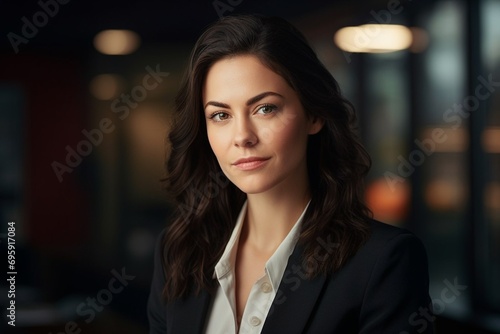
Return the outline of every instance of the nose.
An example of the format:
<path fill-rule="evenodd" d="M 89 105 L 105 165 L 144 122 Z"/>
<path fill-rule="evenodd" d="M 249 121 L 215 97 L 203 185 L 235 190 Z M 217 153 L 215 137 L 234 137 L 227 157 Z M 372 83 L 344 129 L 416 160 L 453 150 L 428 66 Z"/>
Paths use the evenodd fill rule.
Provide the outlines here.
<path fill-rule="evenodd" d="M 238 147 L 251 147 L 257 144 L 258 140 L 255 130 L 251 122 L 251 120 L 246 117 L 240 117 L 235 123 L 234 145 Z"/>

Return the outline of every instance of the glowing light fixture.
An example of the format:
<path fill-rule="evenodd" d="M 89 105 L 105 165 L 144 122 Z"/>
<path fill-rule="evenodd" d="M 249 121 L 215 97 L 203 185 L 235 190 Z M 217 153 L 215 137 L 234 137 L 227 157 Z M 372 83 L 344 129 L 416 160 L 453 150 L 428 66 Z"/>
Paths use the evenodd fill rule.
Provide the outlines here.
<path fill-rule="evenodd" d="M 104 30 L 97 34 L 94 39 L 94 45 L 97 50 L 102 53 L 108 55 L 124 55 L 129 54 L 135 51 L 139 47 L 140 43 L 140 38 L 138 34 L 132 31 L 128 30 Z"/>
<path fill-rule="evenodd" d="M 94 77 L 90 83 L 90 91 L 94 97 L 100 100 L 110 100 L 115 98 L 119 93 L 122 89 L 124 85 L 124 80 L 120 76 L 111 74 L 101 74 Z"/>
<path fill-rule="evenodd" d="M 483 149 L 488 153 L 500 153 L 500 127 L 489 127 L 485 129 L 484 130 L 482 134 L 482 141 Z"/>
<path fill-rule="evenodd" d="M 335 44 L 342 50 L 353 53 L 385 53 L 408 49 L 412 44 L 413 39 L 411 30 L 407 27 L 400 25 L 374 24 L 364 24 L 366 25 L 345 27 L 337 31 L 334 36 Z"/>
<path fill-rule="evenodd" d="M 424 197 L 426 202 L 429 207 L 437 211 L 459 211 L 465 205 L 467 194 L 466 190 L 460 182 L 444 178 L 440 179 L 431 180 L 425 187 L 424 192 Z"/>
<path fill-rule="evenodd" d="M 468 133 L 465 128 L 439 127 L 428 127 L 423 130 L 419 142 L 431 142 L 434 144 L 427 144 L 432 146 L 432 153 L 437 152 L 443 153 L 458 152 L 464 152 L 468 149 L 469 143 L 469 137 Z"/>
<path fill-rule="evenodd" d="M 416 27 L 411 27 L 410 30 L 412 34 L 412 39 L 413 37 L 412 43 L 410 47 L 410 51 L 415 53 L 419 53 L 425 51 L 429 43 L 429 36 L 426 30 L 422 28 Z"/>

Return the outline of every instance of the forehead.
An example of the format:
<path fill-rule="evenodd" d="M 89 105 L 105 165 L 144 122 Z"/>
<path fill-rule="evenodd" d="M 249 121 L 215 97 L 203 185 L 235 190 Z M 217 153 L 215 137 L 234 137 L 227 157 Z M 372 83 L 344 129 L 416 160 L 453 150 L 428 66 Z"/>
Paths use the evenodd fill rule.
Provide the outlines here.
<path fill-rule="evenodd" d="M 256 56 L 250 55 L 240 55 L 236 56 L 224 58 L 214 63 L 208 70 L 203 86 L 203 101 L 205 102 L 213 99 L 222 101 L 239 97 L 246 98 L 267 91 L 272 91 L 277 92 L 283 95 L 293 93 L 293 91 L 284 78 L 263 64 Z"/>

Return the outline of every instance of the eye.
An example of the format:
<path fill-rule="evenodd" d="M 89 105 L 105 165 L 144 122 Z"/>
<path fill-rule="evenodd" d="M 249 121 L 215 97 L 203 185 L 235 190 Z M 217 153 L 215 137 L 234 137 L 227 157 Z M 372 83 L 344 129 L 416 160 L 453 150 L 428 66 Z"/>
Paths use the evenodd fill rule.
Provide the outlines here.
<path fill-rule="evenodd" d="M 268 104 L 261 106 L 257 109 L 257 113 L 264 114 L 269 114 L 275 111 L 278 108 L 274 105 Z"/>
<path fill-rule="evenodd" d="M 209 116 L 209 120 L 210 119 L 216 122 L 220 122 L 228 119 L 229 115 L 227 113 L 223 112 L 215 112 Z"/>

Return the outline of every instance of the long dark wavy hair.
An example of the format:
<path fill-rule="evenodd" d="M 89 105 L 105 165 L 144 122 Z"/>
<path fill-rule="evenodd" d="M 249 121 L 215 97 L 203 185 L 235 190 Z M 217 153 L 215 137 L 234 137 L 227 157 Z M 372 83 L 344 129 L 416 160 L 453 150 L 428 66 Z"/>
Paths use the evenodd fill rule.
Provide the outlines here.
<path fill-rule="evenodd" d="M 371 214 L 363 201 L 363 180 L 370 167 L 371 161 L 356 134 L 356 117 L 353 105 L 342 96 L 337 82 L 322 64 L 301 33 L 289 23 L 282 18 L 245 15 L 223 18 L 208 28 L 197 41 L 192 52 L 184 80 L 175 102 L 175 117 L 169 137 L 171 149 L 166 165 L 167 174 L 164 184 L 177 203 L 172 222 L 168 228 L 163 241 L 163 261 L 166 278 L 164 296 L 170 300 L 203 290 L 213 291 L 216 285 L 213 276 L 215 265 L 221 256 L 230 237 L 246 195 L 225 177 L 208 142 L 202 99 L 202 88 L 208 69 L 216 62 L 224 58 L 237 55 L 254 55 L 266 66 L 284 78 L 297 94 L 308 117 L 314 117 L 324 120 L 324 126 L 317 134 L 309 136 L 307 151 L 308 176 L 311 189 L 311 201 L 303 220 L 298 244 L 303 248 L 303 261 L 310 279 L 319 274 L 328 274 L 340 269 L 357 251 L 370 235 L 369 222 Z M 336 244 L 335 251 L 327 253 L 318 261 L 318 242 L 324 240 Z"/>

